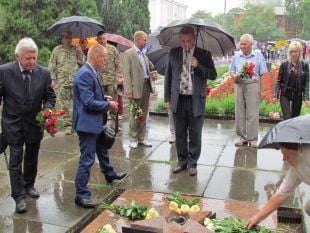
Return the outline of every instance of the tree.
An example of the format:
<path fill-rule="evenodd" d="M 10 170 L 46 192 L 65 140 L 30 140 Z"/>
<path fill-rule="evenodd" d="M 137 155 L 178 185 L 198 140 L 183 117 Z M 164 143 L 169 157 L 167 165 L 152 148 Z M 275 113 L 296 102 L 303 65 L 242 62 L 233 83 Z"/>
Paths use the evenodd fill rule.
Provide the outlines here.
<path fill-rule="evenodd" d="M 108 32 L 112 33 L 116 33 L 120 27 L 121 22 L 122 18 L 123 11 L 122 2 L 121 0 L 97 0 L 97 5 L 99 14 L 102 18 L 102 21 L 106 27 Z"/>
<path fill-rule="evenodd" d="M 292 30 L 296 36 L 300 33 L 302 29 L 303 13 L 303 4 L 304 0 L 285 0 L 286 14 L 287 12 L 286 19 L 288 29 Z"/>
<path fill-rule="evenodd" d="M 64 16 L 79 15 L 84 15 L 98 19 L 99 17 L 95 1 L 65 0 L 1 0 L 0 3 L 4 13 L 5 23 L 2 33 L 0 33 L 0 63 L 4 63 L 9 61 L 14 60 L 14 51 L 16 43 L 22 38 L 27 36 L 33 38 L 39 47 L 39 63 L 47 66 L 48 59 L 53 48 L 55 46 L 59 43 L 56 38 L 47 35 L 46 31 L 54 22 Z"/>
<path fill-rule="evenodd" d="M 303 9 L 303 24 L 302 31 L 300 35 L 301 38 L 308 39 L 310 38 L 310 0 L 304 0 Z"/>
<path fill-rule="evenodd" d="M 214 19 L 214 17 L 213 17 L 211 12 L 209 12 L 200 10 L 196 12 L 191 16 L 198 18 L 205 19 L 213 21 Z"/>
<path fill-rule="evenodd" d="M 150 33 L 149 27 L 150 29 L 150 13 L 148 9 L 148 0 L 123 0 L 122 3 L 122 9 L 121 22 L 120 26 L 117 31 L 120 34 L 129 39 L 132 39 L 133 37 L 134 32 L 138 30 L 142 30 L 148 34 Z"/>

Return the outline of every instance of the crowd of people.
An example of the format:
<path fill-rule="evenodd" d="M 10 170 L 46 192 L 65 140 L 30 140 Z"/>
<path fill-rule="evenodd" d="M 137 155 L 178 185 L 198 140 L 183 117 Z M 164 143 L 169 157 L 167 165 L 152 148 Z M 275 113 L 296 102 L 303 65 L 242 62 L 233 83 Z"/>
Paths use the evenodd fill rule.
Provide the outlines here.
<path fill-rule="evenodd" d="M 25 195 L 38 199 L 40 195 L 35 186 L 40 145 L 43 133 L 36 121 L 36 116 L 41 110 L 55 107 L 56 99 L 61 108 L 65 109 L 64 124 L 65 136 L 76 132 L 79 138 L 80 158 L 76 173 L 75 184 L 76 189 L 75 204 L 85 208 L 93 208 L 97 204 L 91 198 L 91 191 L 87 185 L 90 177 L 90 171 L 97 156 L 102 173 L 108 183 L 123 179 L 128 173 L 117 173 L 109 160 L 109 150 L 98 140 L 108 120 L 118 118 L 119 104 L 118 86 L 124 85 L 124 94 L 128 99 L 130 105 L 134 105 L 141 109 L 144 115 L 148 115 L 150 93 L 154 90 L 154 66 L 143 51 L 147 41 L 147 34 L 142 31 L 136 31 L 133 36 L 134 40 L 133 46 L 121 55 L 115 46 L 107 43 L 106 32 L 100 31 L 97 35 L 98 44 L 87 48 L 87 40 L 80 40 L 80 46 L 73 46 L 71 31 L 62 32 L 61 45 L 54 48 L 47 69 L 37 64 L 38 48 L 32 38 L 24 38 L 19 41 L 15 48 L 16 61 L 0 65 L 0 96 L 3 104 L 2 121 L 2 130 L 10 149 L 9 169 L 11 185 L 11 196 L 16 201 L 16 213 L 23 213 L 27 211 Z M 170 143 L 175 142 L 178 163 L 173 169 L 173 174 L 188 170 L 188 175 L 197 176 L 197 164 L 201 151 L 201 138 L 205 112 L 207 80 L 214 80 L 217 76 L 211 52 L 195 46 L 196 38 L 194 27 L 184 26 L 179 32 L 179 47 L 170 50 L 164 84 L 164 98 L 169 114 L 171 133 Z M 239 138 L 235 143 L 236 147 L 249 146 L 256 149 L 258 138 L 260 94 L 260 79 L 268 71 L 263 53 L 253 50 L 253 37 L 249 34 L 243 34 L 240 39 L 240 51 L 235 54 L 230 66 L 230 75 L 235 81 L 235 113 L 236 133 Z M 299 115 L 303 100 L 308 106 L 309 94 L 309 64 L 302 59 L 302 45 L 298 42 L 291 42 L 288 48 L 288 59 L 281 63 L 273 101 L 280 101 L 284 119 L 288 119 Z M 256 225 L 282 204 L 301 181 L 310 184 L 310 166 L 307 146 L 293 143 L 279 143 L 283 157 L 290 165 L 289 171 L 277 193 L 273 195 L 263 209 L 247 221 L 248 228 Z M 129 126 L 130 148 L 135 149 L 139 146 L 151 147 L 152 145 L 146 138 L 146 118 L 137 121 L 134 111 L 129 111 Z M 244 74 L 244 65 L 252 66 L 252 73 Z M 306 206 L 306 213 L 310 212 L 309 201 Z M 249 75 L 246 79 L 243 75 Z"/>

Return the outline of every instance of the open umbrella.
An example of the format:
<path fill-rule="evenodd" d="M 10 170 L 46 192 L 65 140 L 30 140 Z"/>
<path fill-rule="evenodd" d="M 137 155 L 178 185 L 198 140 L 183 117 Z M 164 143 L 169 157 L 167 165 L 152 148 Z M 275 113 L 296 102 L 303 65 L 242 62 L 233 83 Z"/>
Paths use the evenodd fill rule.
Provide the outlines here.
<path fill-rule="evenodd" d="M 167 46 L 172 48 L 180 46 L 179 37 L 179 31 L 185 26 L 191 26 L 195 28 L 196 34 L 196 46 L 210 51 L 213 56 L 221 56 L 231 52 L 235 49 L 235 45 L 234 38 L 223 28 L 219 25 L 213 22 L 203 19 L 192 17 L 187 19 L 175 21 L 169 24 L 161 30 L 158 38 L 162 46 Z"/>
<path fill-rule="evenodd" d="M 155 68 L 155 69 L 159 74 L 164 75 L 168 61 L 170 50 L 170 48 L 166 47 L 147 53 L 147 55 L 150 60 L 153 64 Z"/>
<path fill-rule="evenodd" d="M 263 138 L 259 144 L 258 148 L 270 148 L 279 149 L 279 142 L 294 143 L 310 144 L 310 114 L 297 117 L 283 121 L 275 125 Z"/>
<path fill-rule="evenodd" d="M 71 31 L 73 37 L 81 38 L 85 38 L 89 37 L 94 36 L 100 31 L 106 31 L 105 26 L 98 21 L 94 19 L 84 16 L 71 16 L 69 17 L 64 17 L 59 20 L 49 27 L 50 28 L 46 31 L 51 35 L 57 36 L 61 36 L 61 35 L 63 31 Z"/>
<path fill-rule="evenodd" d="M 132 41 L 120 35 L 114 34 L 106 33 L 107 37 L 107 40 L 117 47 L 117 49 L 121 52 L 123 52 L 128 49 L 132 47 Z"/>

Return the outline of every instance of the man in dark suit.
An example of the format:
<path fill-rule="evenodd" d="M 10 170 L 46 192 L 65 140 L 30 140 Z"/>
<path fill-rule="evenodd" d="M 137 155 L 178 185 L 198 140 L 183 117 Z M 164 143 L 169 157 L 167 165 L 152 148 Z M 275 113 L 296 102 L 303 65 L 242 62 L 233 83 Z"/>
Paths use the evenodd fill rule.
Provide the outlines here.
<path fill-rule="evenodd" d="M 33 198 L 39 198 L 39 193 L 34 187 L 35 179 L 37 174 L 38 154 L 43 133 L 35 118 L 38 113 L 43 109 L 54 107 L 56 99 L 55 94 L 51 85 L 51 79 L 50 72 L 45 68 L 36 64 L 37 60 L 38 50 L 37 46 L 31 38 L 23 38 L 18 43 L 15 50 L 16 60 L 15 62 L 8 63 L 0 66 L 0 97 L 3 101 L 2 124 L 2 129 L 6 140 L 10 149 L 9 171 L 11 184 L 11 195 L 14 199 L 16 203 L 16 212 L 21 213 L 27 211 L 25 200 L 26 194 Z M 24 158 L 23 169 L 22 168 L 23 157 Z M 25 144 L 25 154 L 23 149 Z"/>
<path fill-rule="evenodd" d="M 199 158 L 201 150 L 201 137 L 204 118 L 206 97 L 205 88 L 208 79 L 214 80 L 217 76 L 214 64 L 210 52 L 199 48 L 195 46 L 195 33 L 193 27 L 187 26 L 180 30 L 179 37 L 181 47 L 171 49 L 169 56 L 169 60 L 166 71 L 164 92 L 167 108 L 171 107 L 174 119 L 176 132 L 176 146 L 178 158 L 178 165 L 172 170 L 175 174 L 189 167 L 189 175 L 194 176 L 197 174 L 197 162 Z"/>
<path fill-rule="evenodd" d="M 115 179 L 119 180 L 124 178 L 127 174 L 125 173 L 117 174 L 110 163 L 108 150 L 102 145 L 96 142 L 98 137 L 102 131 L 107 119 L 107 111 L 110 109 L 117 111 L 118 105 L 116 101 L 110 101 L 104 96 L 104 92 L 97 77 L 98 75 L 98 71 L 105 67 L 107 59 L 107 50 L 103 46 L 98 44 L 91 47 L 88 52 L 87 62 L 79 70 L 74 79 L 73 88 L 74 97 L 73 102 L 73 127 L 76 131 L 78 135 L 80 143 L 80 159 L 75 181 L 76 191 L 75 203 L 80 206 L 86 208 L 92 208 L 97 205 L 91 200 L 91 192 L 87 186 L 89 180 L 91 167 L 94 163 L 96 153 L 98 158 L 100 167 L 104 175 L 107 182 L 110 183 Z"/>

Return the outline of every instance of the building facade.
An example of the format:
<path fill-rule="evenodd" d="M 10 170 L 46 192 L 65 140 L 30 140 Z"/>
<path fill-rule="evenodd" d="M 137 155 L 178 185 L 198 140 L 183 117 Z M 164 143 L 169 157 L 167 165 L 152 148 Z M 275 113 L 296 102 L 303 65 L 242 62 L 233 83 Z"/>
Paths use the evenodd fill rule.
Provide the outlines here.
<path fill-rule="evenodd" d="M 165 26 L 175 20 L 179 20 L 187 18 L 186 17 L 186 12 L 187 6 L 177 1 L 173 0 L 149 0 L 150 22 L 150 29 L 152 33 L 155 29 L 156 29 L 161 26 Z"/>

